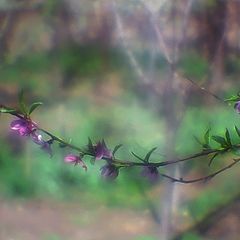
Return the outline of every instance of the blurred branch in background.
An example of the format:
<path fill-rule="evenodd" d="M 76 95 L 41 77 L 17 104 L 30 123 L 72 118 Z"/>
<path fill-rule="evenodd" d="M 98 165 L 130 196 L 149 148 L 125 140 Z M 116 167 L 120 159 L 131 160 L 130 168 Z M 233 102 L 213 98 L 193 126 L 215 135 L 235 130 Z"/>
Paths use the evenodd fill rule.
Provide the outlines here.
<path fill-rule="evenodd" d="M 218 224 L 219 220 L 223 218 L 225 216 L 232 211 L 239 211 L 240 193 L 239 193 L 235 195 L 235 196 L 225 203 L 207 214 L 204 218 L 199 221 L 195 223 L 189 228 L 186 231 L 176 235 L 173 239 L 174 240 L 181 240 L 186 232 L 194 232 L 200 234 L 203 236 L 211 229 L 213 225 Z"/>
<path fill-rule="evenodd" d="M 141 1 L 149 16 L 152 30 L 153 28 L 152 34 L 155 33 L 156 39 L 158 42 L 158 46 L 165 57 L 170 71 L 165 81 L 164 89 L 161 90 L 164 94 L 157 93 L 155 101 L 158 102 L 165 102 L 164 109 L 163 108 L 166 125 L 166 130 L 165 135 L 168 136 L 165 143 L 166 147 L 165 151 L 168 156 L 175 158 L 175 154 L 172 149 L 175 149 L 175 137 L 178 127 L 181 122 L 181 116 L 177 121 L 177 117 L 179 114 L 179 107 L 183 116 L 185 110 L 181 108 L 185 105 L 183 98 L 178 96 L 178 111 L 175 112 L 175 98 L 180 93 L 174 89 L 175 75 L 175 62 L 178 57 L 177 55 L 179 51 L 180 37 L 175 47 L 176 50 L 173 54 L 174 62 L 171 58 L 168 48 L 166 44 L 165 38 L 158 23 L 158 19 L 155 13 L 156 9 L 152 10 L 145 1 Z M 161 221 L 160 239 L 169 239 L 170 232 L 173 227 L 173 217 L 172 212 L 178 208 L 179 200 L 177 187 L 172 184 L 166 183 L 164 198 L 160 200 L 162 204 L 161 209 L 162 213 L 160 217 Z M 125 49 L 133 68 L 142 83 L 150 85 L 152 91 L 147 93 L 152 96 L 155 92 L 156 86 L 159 85 L 158 81 L 151 79 L 152 81 L 146 78 L 146 74 L 145 74 L 128 46 L 126 39 L 124 36 L 122 21 L 116 9 L 116 3 L 114 7 L 118 32 L 123 42 Z M 192 1 L 188 1 L 187 8 L 183 15 L 182 27 L 183 31 L 187 24 L 186 20 L 188 20 Z M 179 177 L 181 173 L 178 166 L 173 168 L 169 169 L 169 173 L 175 177 Z M 185 93 L 185 102 L 188 96 Z M 164 3 L 160 6 L 164 8 Z M 157 10 L 161 13 L 161 8 Z M 156 111 L 160 112 L 160 108 Z"/>

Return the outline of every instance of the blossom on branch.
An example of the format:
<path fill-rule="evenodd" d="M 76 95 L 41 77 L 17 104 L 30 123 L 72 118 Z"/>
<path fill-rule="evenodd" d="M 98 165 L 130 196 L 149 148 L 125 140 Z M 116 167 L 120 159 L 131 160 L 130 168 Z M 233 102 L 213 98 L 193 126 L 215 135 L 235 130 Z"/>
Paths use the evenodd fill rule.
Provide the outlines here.
<path fill-rule="evenodd" d="M 21 136 L 28 136 L 36 129 L 34 125 L 31 120 L 27 119 L 16 119 L 18 120 L 13 120 L 10 125 L 11 129 L 15 131 Z"/>
<path fill-rule="evenodd" d="M 107 163 L 109 164 L 104 165 L 101 169 L 101 173 L 102 177 L 104 177 L 106 179 L 112 180 L 116 179 L 119 173 L 119 170 L 115 165 L 111 164 Z"/>
<path fill-rule="evenodd" d="M 94 148 L 95 152 L 95 158 L 96 160 L 100 160 L 105 157 L 106 158 L 112 158 L 113 155 L 112 154 L 111 150 L 108 149 L 104 140 L 103 139 L 101 143 L 100 140 Z"/>
<path fill-rule="evenodd" d="M 43 140 L 42 135 L 38 134 L 35 131 L 31 134 L 32 138 L 33 142 L 34 142 L 42 147 L 41 148 L 41 149 L 48 153 L 51 157 L 52 156 L 51 141 L 52 140 L 48 141 Z"/>
<path fill-rule="evenodd" d="M 75 166 L 79 164 L 80 165 L 86 170 L 84 171 L 87 171 L 87 167 L 83 161 L 80 157 L 81 156 L 73 155 L 75 154 L 70 154 L 66 156 L 65 155 L 64 161 L 65 163 L 74 164 Z"/>
<path fill-rule="evenodd" d="M 159 178 L 159 173 L 157 167 L 149 166 L 144 166 L 142 172 L 141 171 L 142 176 L 147 177 L 145 178 L 149 178 L 147 179 L 152 183 L 156 182 Z"/>

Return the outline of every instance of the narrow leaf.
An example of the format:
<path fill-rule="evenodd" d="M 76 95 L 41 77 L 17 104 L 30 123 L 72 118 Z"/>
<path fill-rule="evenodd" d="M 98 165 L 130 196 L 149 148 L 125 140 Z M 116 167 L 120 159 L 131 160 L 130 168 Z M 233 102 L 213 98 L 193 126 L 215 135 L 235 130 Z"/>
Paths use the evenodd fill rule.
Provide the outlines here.
<path fill-rule="evenodd" d="M 28 112 L 27 107 L 25 103 L 24 91 L 22 90 L 21 90 L 18 97 L 19 103 L 19 107 L 22 114 L 27 115 L 28 115 Z"/>
<path fill-rule="evenodd" d="M 144 160 L 133 152 L 131 152 L 133 156 L 134 156 L 141 161 L 145 161 Z"/>
<path fill-rule="evenodd" d="M 209 145 L 210 137 L 210 127 L 206 132 L 204 136 L 204 140 L 206 145 Z"/>
<path fill-rule="evenodd" d="M 17 110 L 13 109 L 3 107 L 1 108 L 0 109 L 0 113 L 12 113 L 17 112 L 15 111 Z"/>
<path fill-rule="evenodd" d="M 88 151 L 89 149 L 90 153 L 94 153 L 94 149 L 92 141 L 89 137 L 88 139 Z"/>
<path fill-rule="evenodd" d="M 228 145 L 226 141 L 225 138 L 224 138 L 220 136 L 212 136 L 212 139 L 216 142 L 218 143 L 223 147 L 229 146 Z"/>
<path fill-rule="evenodd" d="M 146 155 L 144 161 L 148 162 L 151 155 L 157 148 L 158 147 L 155 147 L 151 149 Z"/>
<path fill-rule="evenodd" d="M 240 129 L 236 126 L 235 125 L 235 129 L 238 136 L 240 137 Z"/>
<path fill-rule="evenodd" d="M 203 144 L 195 135 L 194 137 L 195 141 L 201 145 L 203 145 Z"/>
<path fill-rule="evenodd" d="M 118 150 L 120 148 L 124 145 L 120 144 L 116 146 L 115 147 L 112 154 L 113 154 L 114 157 L 115 154 Z"/>
<path fill-rule="evenodd" d="M 37 102 L 33 103 L 30 107 L 28 114 L 30 115 L 35 109 L 43 104 L 42 102 Z"/>
<path fill-rule="evenodd" d="M 228 144 L 228 145 L 232 146 L 230 135 L 229 131 L 227 130 L 229 129 L 226 129 L 225 134 L 226 140 Z"/>
<path fill-rule="evenodd" d="M 208 165 L 210 168 L 210 166 L 215 158 L 218 156 L 218 153 L 215 153 L 211 158 Z"/>
<path fill-rule="evenodd" d="M 228 102 L 235 102 L 240 100 L 240 95 L 238 94 L 239 95 L 234 95 L 229 98 L 228 98 L 223 101 Z"/>
<path fill-rule="evenodd" d="M 234 155 L 240 156 L 240 148 L 238 147 L 234 147 L 233 150 Z"/>

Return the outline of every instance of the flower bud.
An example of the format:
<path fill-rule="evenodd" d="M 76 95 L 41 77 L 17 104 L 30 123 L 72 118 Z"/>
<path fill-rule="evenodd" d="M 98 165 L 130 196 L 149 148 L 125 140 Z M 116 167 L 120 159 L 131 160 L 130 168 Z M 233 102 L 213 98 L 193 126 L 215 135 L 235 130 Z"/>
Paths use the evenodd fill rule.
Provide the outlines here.
<path fill-rule="evenodd" d="M 101 169 L 101 173 L 102 177 L 106 178 L 107 179 L 112 180 L 116 179 L 119 173 L 119 170 L 115 165 L 111 164 L 108 164 L 104 165 Z"/>
<path fill-rule="evenodd" d="M 52 152 L 51 145 L 50 141 L 47 141 L 43 140 L 42 135 L 38 134 L 35 131 L 31 134 L 32 138 L 33 142 L 34 142 L 42 147 L 41 148 L 41 149 L 48 153 L 51 157 L 52 156 Z"/>
<path fill-rule="evenodd" d="M 73 155 L 75 154 L 70 154 L 66 156 L 65 155 L 64 162 L 67 163 L 76 165 L 78 164 L 82 166 L 83 169 L 84 167 L 85 171 L 87 171 L 87 167 L 80 157 L 81 156 Z"/>
<path fill-rule="evenodd" d="M 96 146 L 94 147 L 95 149 L 95 156 L 96 160 L 100 160 L 105 157 L 106 158 L 112 158 L 112 153 L 107 147 L 104 140 L 102 142 L 98 142 Z"/>
<path fill-rule="evenodd" d="M 159 178 L 159 173 L 157 167 L 149 166 L 144 166 L 142 172 L 141 171 L 142 176 L 146 177 L 151 183 L 157 182 L 157 181 Z"/>
<path fill-rule="evenodd" d="M 16 119 L 18 120 L 13 120 L 10 125 L 11 129 L 15 131 L 21 136 L 29 136 L 35 128 L 33 124 L 30 120 L 26 119 Z"/>
<path fill-rule="evenodd" d="M 235 103 L 234 107 L 236 111 L 236 112 L 240 114 L 240 101 L 239 101 Z"/>

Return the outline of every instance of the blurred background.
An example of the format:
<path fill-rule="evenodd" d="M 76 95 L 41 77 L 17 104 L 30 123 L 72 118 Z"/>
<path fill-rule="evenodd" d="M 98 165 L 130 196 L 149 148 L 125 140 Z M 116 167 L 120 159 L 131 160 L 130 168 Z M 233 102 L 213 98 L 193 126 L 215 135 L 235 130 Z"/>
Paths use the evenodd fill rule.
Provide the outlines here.
<path fill-rule="evenodd" d="M 110 148 L 120 143 L 125 145 L 116 153 L 119 159 L 133 159 L 132 151 L 143 157 L 152 147 L 159 147 L 152 157 L 153 162 L 189 155 L 200 150 L 199 144 L 195 141 L 194 136 L 201 138 L 209 126 L 213 134 L 223 134 L 226 127 L 231 131 L 233 140 L 238 141 L 233 131 L 234 125 L 239 126 L 239 115 L 230 107 L 200 89 L 197 84 L 224 98 L 239 92 L 240 57 L 240 0 L 118 0 L 0 0 L 0 103 L 15 107 L 18 103 L 17 97 L 19 90 L 24 88 L 28 102 L 41 101 L 45 104 L 33 113 L 33 118 L 40 126 L 78 146 L 85 146 L 89 136 L 95 141 L 104 138 Z M 12 133 L 9 128 L 11 116 L 1 115 L 0 122 L 0 240 L 111 240 L 156 240 L 181 239 L 188 240 L 213 239 L 238 240 L 240 235 L 240 218 L 239 165 L 208 182 L 188 185 L 172 183 L 162 178 L 157 184 L 151 184 L 142 177 L 139 169 L 122 170 L 118 178 L 113 182 L 104 181 L 100 175 L 101 161 L 92 166 L 87 158 L 88 171 L 64 164 L 63 157 L 71 150 L 55 147 L 52 159 L 33 143 Z M 208 168 L 208 159 L 203 158 L 160 170 L 172 176 L 190 179 L 205 175 L 228 164 L 232 158 L 225 156 L 216 160 Z"/>

